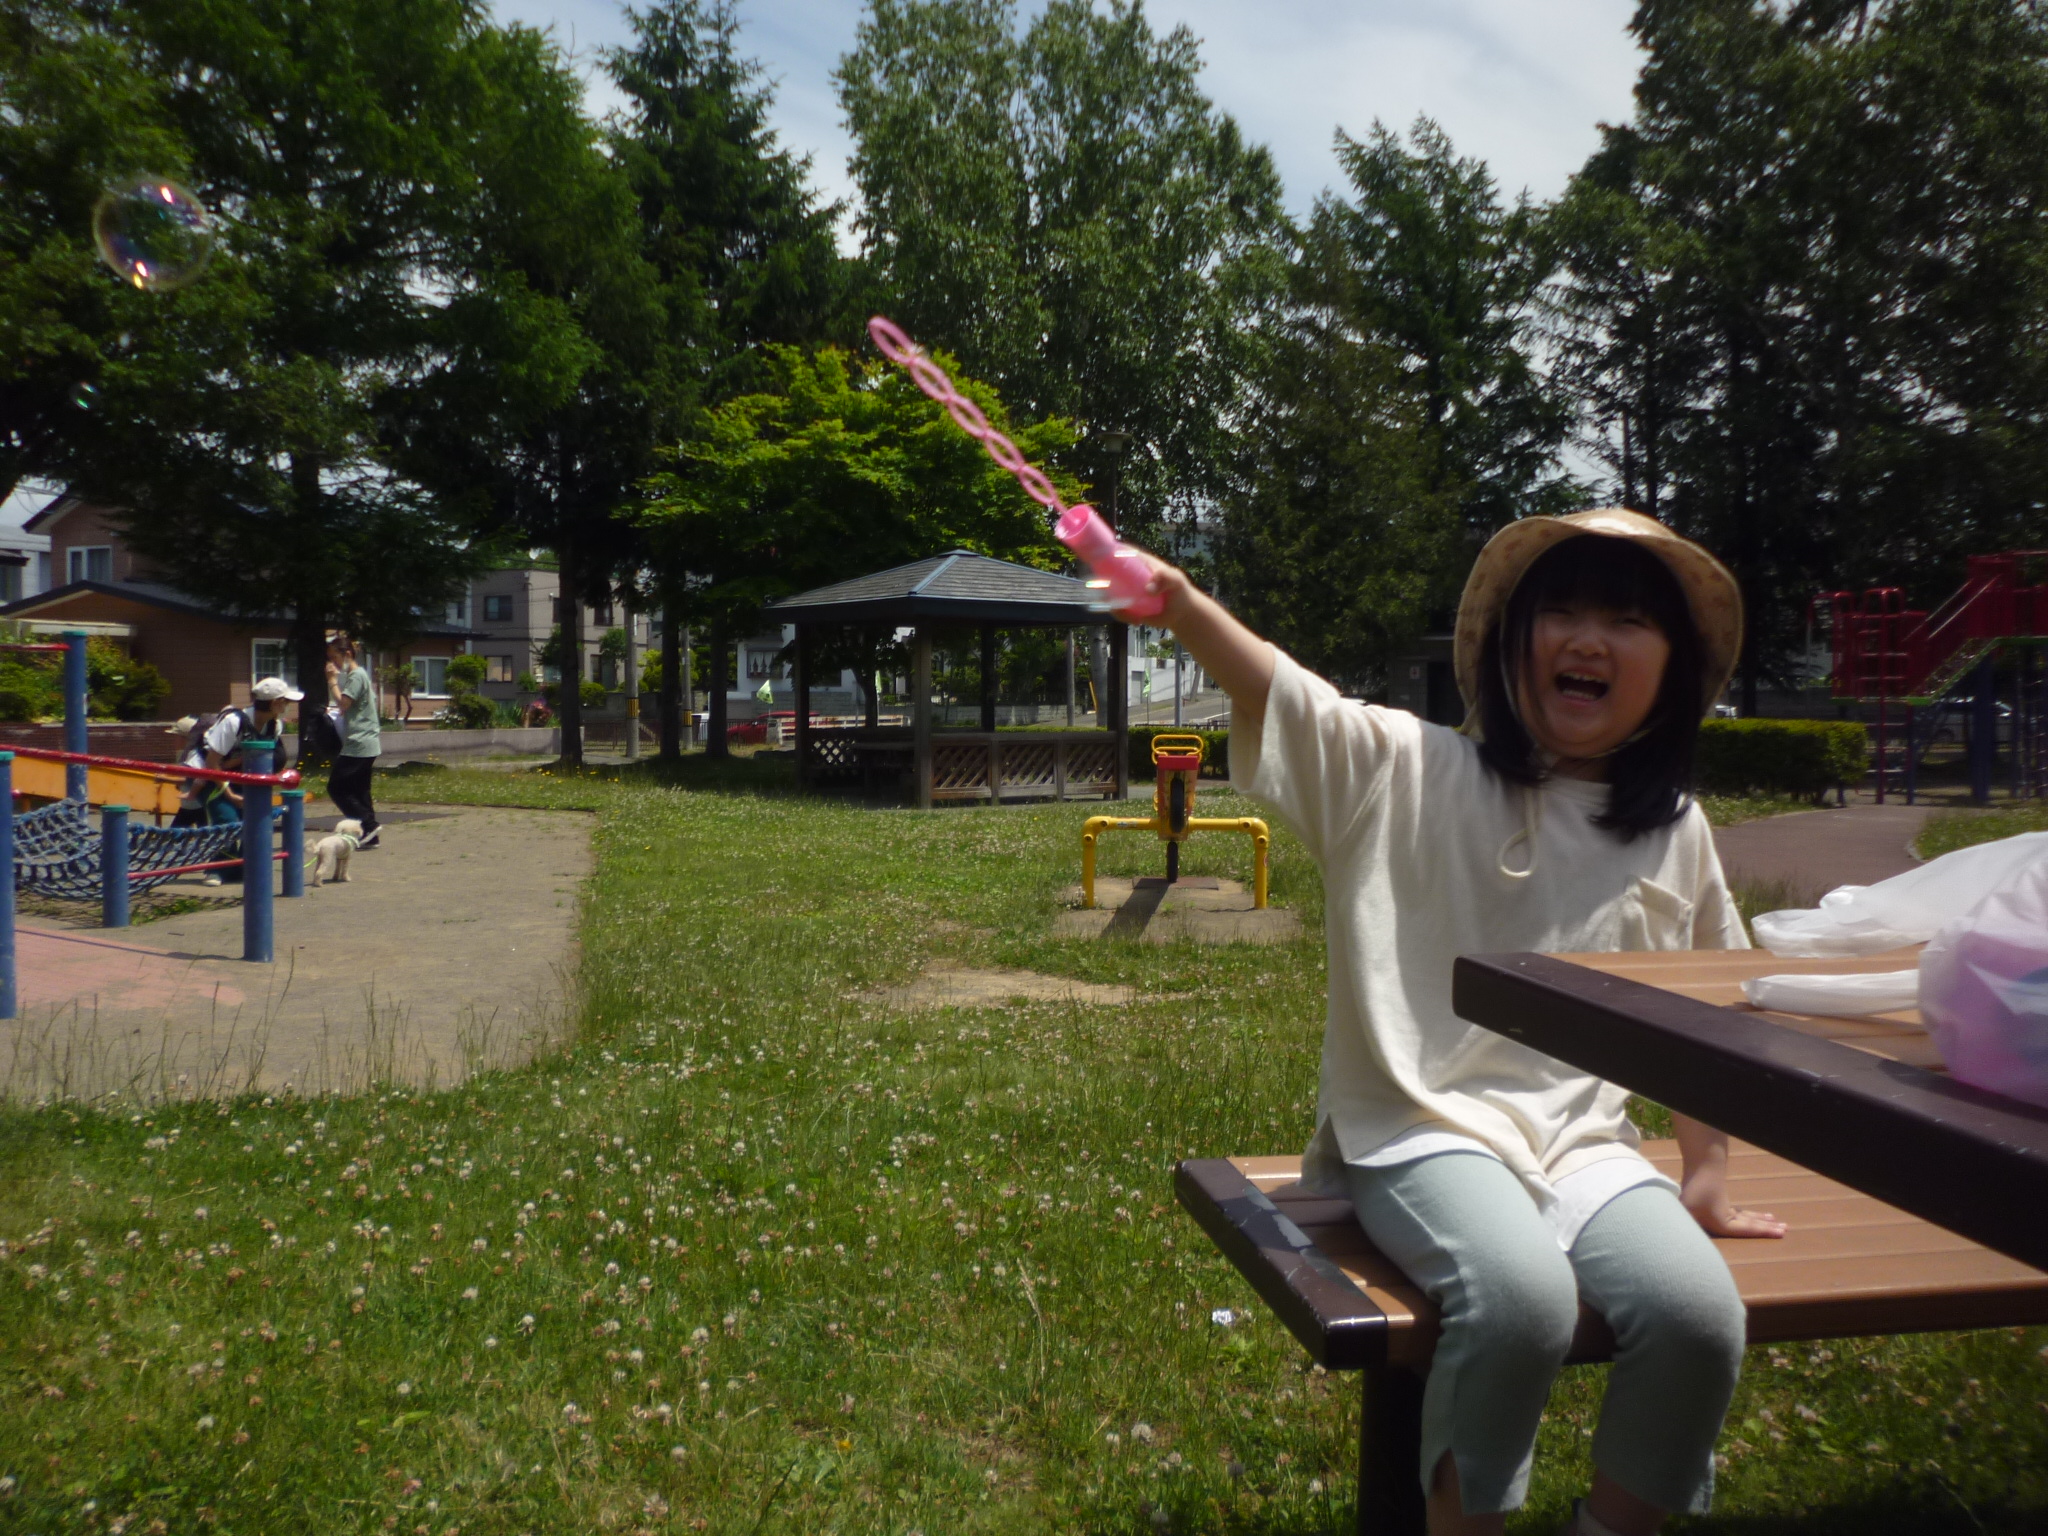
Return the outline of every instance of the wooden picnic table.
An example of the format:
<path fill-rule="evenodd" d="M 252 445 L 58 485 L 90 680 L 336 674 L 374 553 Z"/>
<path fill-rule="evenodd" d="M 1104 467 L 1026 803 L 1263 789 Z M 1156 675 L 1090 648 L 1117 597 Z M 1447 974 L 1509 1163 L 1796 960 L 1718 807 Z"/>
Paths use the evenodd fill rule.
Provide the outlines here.
<path fill-rule="evenodd" d="M 1761 1011 L 1748 1006 L 1740 985 L 1746 978 L 1785 973 L 1823 974 L 1895 970 L 1917 963 L 1917 947 L 1863 957 L 1787 958 L 1756 950 L 1651 952 L 1592 955 L 1499 954 L 1460 957 L 1454 969 L 1453 1007 L 1462 1016 L 2036 1268 L 2048 1268 L 2048 1111 L 1951 1080 L 1913 1009 L 1858 1020 Z"/>

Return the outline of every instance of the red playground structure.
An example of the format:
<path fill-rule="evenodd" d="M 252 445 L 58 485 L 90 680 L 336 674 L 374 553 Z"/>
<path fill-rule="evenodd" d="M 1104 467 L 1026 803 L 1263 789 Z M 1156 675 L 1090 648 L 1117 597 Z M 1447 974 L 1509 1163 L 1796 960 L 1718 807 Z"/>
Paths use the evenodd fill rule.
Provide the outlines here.
<path fill-rule="evenodd" d="M 1882 587 L 1820 594 L 1831 623 L 1833 696 L 1875 706 L 1876 795 L 1880 803 L 1894 784 L 1914 800 L 1918 763 L 1935 740 L 1966 725 L 1972 799 L 1988 802 L 1999 748 L 2006 745 L 2014 797 L 2048 797 L 2048 549 L 1969 557 L 1965 584 L 1932 613 L 1906 608 L 1902 588 Z"/>

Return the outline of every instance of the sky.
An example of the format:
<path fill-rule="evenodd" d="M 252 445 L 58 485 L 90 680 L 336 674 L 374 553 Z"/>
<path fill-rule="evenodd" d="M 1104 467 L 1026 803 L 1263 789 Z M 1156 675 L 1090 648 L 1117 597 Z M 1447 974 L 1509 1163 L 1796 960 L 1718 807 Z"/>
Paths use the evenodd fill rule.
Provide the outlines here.
<path fill-rule="evenodd" d="M 1157 32 L 1185 24 L 1201 42 L 1206 93 L 1275 155 L 1291 211 L 1305 214 L 1317 195 L 1340 180 L 1331 144 L 1338 127 L 1362 138 L 1376 118 L 1401 129 L 1425 113 L 1446 129 L 1459 152 L 1486 160 L 1509 197 L 1525 189 L 1541 200 L 1556 195 L 1597 145 L 1599 123 L 1626 121 L 1640 56 L 1626 30 L 1633 0 L 1186 0 L 1152 0 L 1145 9 Z M 828 199 L 852 198 L 846 164 L 850 149 L 830 80 L 838 60 L 851 46 L 863 7 L 859 0 L 741 0 L 742 46 L 777 86 L 775 124 L 787 146 L 813 157 L 813 182 Z M 616 100 L 595 65 L 598 50 L 629 38 L 616 0 L 494 0 L 499 19 L 552 28 L 591 77 L 589 105 L 600 112 Z M 1042 0 L 1023 0 L 1026 14 L 1042 8 Z"/>

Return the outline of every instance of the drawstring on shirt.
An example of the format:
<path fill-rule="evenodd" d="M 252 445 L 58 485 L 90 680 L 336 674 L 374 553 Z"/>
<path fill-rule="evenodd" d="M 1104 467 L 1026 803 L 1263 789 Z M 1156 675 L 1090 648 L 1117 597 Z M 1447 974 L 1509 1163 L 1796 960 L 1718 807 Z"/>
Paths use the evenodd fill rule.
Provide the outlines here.
<path fill-rule="evenodd" d="M 1523 826 L 1503 843 L 1497 858 L 1498 871 L 1509 880 L 1523 880 L 1533 874 L 1537 865 L 1537 837 L 1540 829 L 1542 800 L 1540 789 L 1525 786 L 1522 791 L 1523 803 Z M 1521 869 L 1510 868 L 1508 860 L 1517 844 L 1527 844 L 1527 864 Z"/>

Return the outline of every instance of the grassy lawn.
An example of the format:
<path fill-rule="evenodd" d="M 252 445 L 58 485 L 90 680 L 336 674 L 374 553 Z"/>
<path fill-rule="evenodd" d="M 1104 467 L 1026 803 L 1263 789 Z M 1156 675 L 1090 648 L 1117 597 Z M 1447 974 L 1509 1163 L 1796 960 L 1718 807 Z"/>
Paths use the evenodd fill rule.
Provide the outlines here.
<path fill-rule="evenodd" d="M 880 1532 L 1334 1532 L 1351 1528 L 1357 1387 L 1315 1371 L 1171 1201 L 1170 1166 L 1183 1155 L 1299 1149 L 1311 1128 L 1323 993 L 1320 883 L 1295 842 L 1275 835 L 1273 899 L 1302 911 L 1310 936 L 1294 948 L 1150 948 L 1047 937 L 1090 805 L 923 814 L 790 799 L 784 765 L 693 763 L 680 778 L 454 771 L 380 777 L 378 798 L 595 810 L 597 866 L 584 917 L 581 1033 L 564 1056 L 431 1095 L 398 1089 L 354 1099 L 6 1108 L 0 1124 L 0 1530 L 31 1532 Z M 2048 1329 L 1754 1351 L 1727 1433 L 1718 1512 L 1672 1529 L 1737 1533 L 2021 1533 L 2048 1522 Z M 904 1015 L 876 994 L 933 963 L 1018 967 L 1136 989 L 1125 1008 L 1040 1003 Z M 1584 1483 L 1601 1370 L 1579 1367 L 1559 1382 L 1517 1536 L 1549 1536 Z M 1191 842 L 1187 872 L 1247 875 L 1242 838 Z M 1156 842 L 1105 839 L 1105 873 L 1153 872 Z M 1205 784 L 1204 812 L 1252 809 Z"/>
<path fill-rule="evenodd" d="M 1916 842 L 1916 851 L 1924 858 L 1933 858 L 1960 848 L 2029 832 L 2048 831 L 2048 806 L 2036 804 L 1996 810 L 1957 810 L 1937 812 L 1928 821 Z"/>

